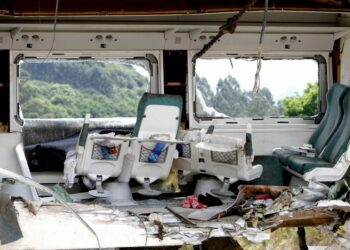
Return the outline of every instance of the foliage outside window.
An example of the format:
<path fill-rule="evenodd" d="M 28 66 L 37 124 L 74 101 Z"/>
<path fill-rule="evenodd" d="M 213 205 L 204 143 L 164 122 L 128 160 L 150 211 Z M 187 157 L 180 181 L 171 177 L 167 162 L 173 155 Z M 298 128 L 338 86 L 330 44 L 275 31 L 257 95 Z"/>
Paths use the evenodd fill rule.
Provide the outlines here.
<path fill-rule="evenodd" d="M 20 103 L 24 118 L 74 118 L 83 117 L 87 113 L 91 113 L 92 117 L 135 117 L 138 103 L 143 93 L 148 90 L 150 79 L 149 70 L 145 60 L 113 60 L 91 59 L 78 60 L 58 59 L 26 59 L 21 61 L 19 65 L 20 75 L 19 89 L 20 91 Z"/>
<path fill-rule="evenodd" d="M 196 74 L 195 78 L 196 90 L 196 116 L 200 118 L 213 117 L 295 117 L 312 116 L 318 112 L 318 66 L 317 61 L 310 59 L 271 59 L 262 61 L 262 69 L 260 75 L 261 84 L 260 89 L 257 93 L 253 93 L 252 91 L 256 69 L 256 60 L 244 58 L 217 58 L 215 59 L 198 59 L 196 62 Z"/>

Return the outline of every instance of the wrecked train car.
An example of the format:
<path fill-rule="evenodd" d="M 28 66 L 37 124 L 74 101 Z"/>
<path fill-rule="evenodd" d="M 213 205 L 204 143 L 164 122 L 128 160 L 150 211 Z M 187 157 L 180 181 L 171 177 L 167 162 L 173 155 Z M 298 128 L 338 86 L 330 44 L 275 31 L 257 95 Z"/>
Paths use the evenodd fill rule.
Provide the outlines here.
<path fill-rule="evenodd" d="M 271 230 L 283 227 L 297 227 L 300 247 L 306 247 L 304 227 L 326 225 L 335 232 L 340 227 L 344 232 L 334 241 L 347 248 L 349 233 L 349 196 L 348 171 L 350 163 L 349 141 L 350 137 L 350 6 L 348 1 L 214 1 L 139 1 L 15 1 L 0 2 L 0 89 L 1 101 L 0 222 L 0 249 L 68 249 L 179 246 L 186 244 L 199 245 L 210 238 L 221 237 L 229 238 L 242 236 L 253 242 L 268 240 Z"/>

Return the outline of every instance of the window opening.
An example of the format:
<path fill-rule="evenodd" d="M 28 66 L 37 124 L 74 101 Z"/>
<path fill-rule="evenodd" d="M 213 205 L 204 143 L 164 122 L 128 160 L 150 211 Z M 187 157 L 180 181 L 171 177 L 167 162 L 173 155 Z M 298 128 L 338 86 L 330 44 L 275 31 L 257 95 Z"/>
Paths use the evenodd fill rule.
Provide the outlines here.
<path fill-rule="evenodd" d="M 149 89 L 150 81 L 150 70 L 148 61 L 144 59 L 96 59 L 92 58 L 80 59 L 34 59 L 29 58 L 19 61 L 19 101 L 24 118 L 79 118 L 84 117 L 86 113 L 90 113 L 94 118 L 121 117 L 136 117 L 136 112 L 138 103 L 143 93 Z"/>
<path fill-rule="evenodd" d="M 254 82 L 254 76 L 256 69 L 256 58 L 234 57 L 236 58 L 201 58 L 196 61 L 196 70 L 195 74 L 196 94 L 195 113 L 198 118 L 222 118 L 226 117 L 241 118 L 286 117 L 298 117 L 311 116 L 318 113 L 318 76 L 318 62 L 314 59 L 283 59 L 275 58 L 262 60 L 262 69 L 260 75 L 261 88 L 255 95 L 252 90 Z"/>

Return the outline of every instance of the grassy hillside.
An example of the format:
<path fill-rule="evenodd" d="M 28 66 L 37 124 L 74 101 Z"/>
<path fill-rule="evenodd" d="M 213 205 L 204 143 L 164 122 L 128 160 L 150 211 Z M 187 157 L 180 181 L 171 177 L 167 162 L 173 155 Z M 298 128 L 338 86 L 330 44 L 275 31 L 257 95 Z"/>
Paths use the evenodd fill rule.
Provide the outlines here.
<path fill-rule="evenodd" d="M 82 117 L 87 113 L 91 113 L 93 117 L 131 117 L 136 116 L 136 108 L 139 100 L 142 95 L 148 88 L 148 82 L 147 78 L 143 76 L 131 65 L 112 62 L 107 61 L 103 62 L 83 61 L 64 61 L 60 62 L 53 62 L 35 63 L 29 62 L 21 64 L 20 73 L 20 101 L 23 114 L 25 118 L 57 118 Z"/>

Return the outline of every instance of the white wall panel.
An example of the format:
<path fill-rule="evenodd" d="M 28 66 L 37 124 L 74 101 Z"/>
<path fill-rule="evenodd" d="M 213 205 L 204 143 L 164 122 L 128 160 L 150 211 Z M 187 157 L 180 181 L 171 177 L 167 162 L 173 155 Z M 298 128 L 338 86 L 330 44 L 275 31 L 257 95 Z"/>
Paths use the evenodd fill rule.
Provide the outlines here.
<path fill-rule="evenodd" d="M 53 48 L 53 51 L 62 50 L 70 51 L 79 50 L 99 50 L 103 51 L 116 50 L 157 50 L 161 49 L 184 50 L 199 50 L 206 44 L 215 33 L 206 33 L 202 34 L 196 39 L 190 39 L 189 33 L 176 33 L 172 36 L 166 38 L 163 32 L 111 32 L 107 33 L 97 32 L 56 32 L 55 37 L 55 41 L 52 47 L 53 36 L 53 32 L 21 32 L 15 35 L 12 42 L 9 32 L 0 32 L 0 49 L 27 50 L 49 50 Z M 264 50 L 271 51 L 328 51 L 332 50 L 333 44 L 333 34 L 286 34 L 281 33 L 277 34 L 265 34 L 264 41 Z M 241 51 L 256 51 L 260 34 L 246 33 L 225 34 L 211 49 L 211 51 Z"/>

